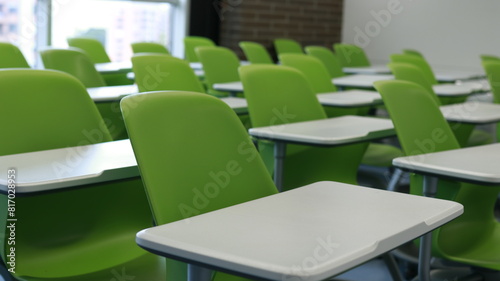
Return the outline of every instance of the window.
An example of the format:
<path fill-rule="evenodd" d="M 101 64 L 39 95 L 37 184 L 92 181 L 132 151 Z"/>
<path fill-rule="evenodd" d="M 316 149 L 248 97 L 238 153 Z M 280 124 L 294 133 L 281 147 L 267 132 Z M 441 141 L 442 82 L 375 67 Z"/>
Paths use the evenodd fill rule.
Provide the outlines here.
<path fill-rule="evenodd" d="M 74 0 L 65 2 L 66 4 L 57 7 L 53 4 L 52 31 L 52 45 L 57 46 L 67 46 L 66 39 L 72 37 L 88 37 L 97 39 L 103 43 L 112 61 L 127 61 L 132 56 L 131 43 L 141 41 L 149 41 L 161 43 L 170 47 L 171 37 L 173 4 L 165 2 L 124 1 L 98 0 Z"/>

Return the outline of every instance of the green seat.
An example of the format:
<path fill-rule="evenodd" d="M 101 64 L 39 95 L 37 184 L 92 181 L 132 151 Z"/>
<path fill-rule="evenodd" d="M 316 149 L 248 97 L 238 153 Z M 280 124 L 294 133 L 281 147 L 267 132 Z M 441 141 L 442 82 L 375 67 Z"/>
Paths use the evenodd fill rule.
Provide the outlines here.
<path fill-rule="evenodd" d="M 133 70 L 136 78 L 136 82 L 140 92 L 173 90 L 182 91 L 187 91 L 205 93 L 204 87 L 199 80 L 187 61 L 163 54 L 137 54 L 132 57 Z"/>
<path fill-rule="evenodd" d="M 350 44 L 336 43 L 333 47 L 342 66 L 345 67 L 360 67 L 371 66 L 370 62 L 363 49 L 355 45 Z"/>
<path fill-rule="evenodd" d="M 487 61 L 483 61 L 483 63 L 482 64 L 488 78 L 489 83 L 491 86 L 491 90 L 493 94 L 493 102 L 497 104 L 500 104 L 500 60 L 496 61 L 497 60 L 489 60 Z M 496 132 L 497 134 L 497 140 L 500 140 L 500 123 L 498 123 Z"/>
<path fill-rule="evenodd" d="M 50 69 L 62 71 L 72 75 L 82 82 L 85 87 L 101 87 L 106 86 L 106 83 L 101 75 L 97 71 L 94 65 L 85 53 L 76 48 L 70 48 L 66 49 L 47 49 L 40 52 L 41 58 L 46 69 Z M 98 102 L 96 104 L 114 140 L 124 139 L 128 138 L 124 124 L 119 109 L 119 102 Z"/>
<path fill-rule="evenodd" d="M 135 242 L 135 234 L 140 230 L 151 225 L 152 217 L 140 177 L 95 184 L 32 195 L 16 197 L 16 265 L 15 280 L 41 281 L 46 280 L 85 281 L 89 280 L 108 281 L 118 276 L 134 276 L 138 280 L 165 280 L 164 261 L 138 248 Z M 6 155 L 58 148 L 75 147 L 65 162 L 46 163 L 62 175 L 70 169 L 84 164 L 86 149 L 78 146 L 111 141 L 111 137 L 100 115 L 81 82 L 66 73 L 50 70 L 10 69 L 0 71 L 0 103 L 2 107 L 0 114 L 0 127 L 3 132 L 9 132 L 9 137 L 0 137 L 0 155 Z M 0 249 L 3 262 L 9 253 L 7 221 L 7 196 L 2 194 L 0 200 L 2 239 Z M 30 171 L 18 170 L 19 175 Z"/>
<path fill-rule="evenodd" d="M 301 45 L 296 41 L 291 39 L 282 38 L 278 38 L 273 41 L 277 56 L 287 53 L 292 53 L 303 54 L 304 52 Z"/>
<path fill-rule="evenodd" d="M 144 183 L 155 221 L 159 225 L 187 218 L 277 193 L 275 186 L 247 133 L 235 114 L 226 104 L 214 97 L 204 94 L 190 92 L 167 91 L 163 92 L 145 93 L 127 97 L 122 100 L 122 109 L 127 127 Z M 167 268 L 168 280 L 182 281 L 186 279 L 186 265 L 179 262 L 167 260 Z M 239 277 L 217 272 L 213 280 L 246 280 Z"/>
<path fill-rule="evenodd" d="M 217 45 L 210 39 L 205 37 L 195 36 L 188 36 L 183 39 L 184 43 L 185 59 L 190 62 L 199 62 L 200 60 L 195 50 L 198 47 L 214 47 Z"/>
<path fill-rule="evenodd" d="M 30 68 L 30 66 L 26 60 L 24 56 L 17 46 L 7 42 L 0 42 L 0 68 Z"/>
<path fill-rule="evenodd" d="M 108 55 L 102 43 L 98 40 L 91 38 L 75 37 L 73 38 L 67 38 L 68 45 L 71 47 L 78 48 L 82 50 L 87 54 L 90 59 L 94 64 L 99 63 L 107 63 L 112 62 Z M 111 86 L 116 85 L 123 85 L 132 84 L 131 80 L 127 78 L 126 74 L 104 74 L 103 77 L 107 85 Z"/>
<path fill-rule="evenodd" d="M 308 55 L 292 54 L 285 54 L 280 56 L 280 60 L 284 66 L 292 67 L 302 72 L 308 81 L 314 93 L 316 94 L 328 92 L 336 92 L 337 90 L 330 78 L 326 69 L 319 59 Z M 395 146 L 377 143 L 370 143 L 362 159 L 361 163 L 366 165 L 389 168 L 392 167 L 392 159 L 402 156 L 402 151 Z M 343 108 L 323 106 L 324 109 L 328 117 L 331 117 L 347 115 L 362 115 L 367 111 L 367 107 L 357 108 Z M 385 185 L 380 188 L 387 188 Z"/>
<path fill-rule="evenodd" d="M 403 53 L 405 54 L 412 55 L 423 58 L 424 57 L 422 53 L 416 50 L 412 49 L 403 49 Z"/>
<path fill-rule="evenodd" d="M 434 256 L 443 258 L 473 266 L 496 270 L 500 270 L 500 223 L 495 219 L 494 212 L 495 202 L 500 191 L 500 187 L 482 186 L 439 179 L 437 197 L 442 199 L 451 200 L 463 204 L 465 211 L 463 215 L 440 228 L 433 233 L 432 247 Z M 382 96 L 386 107 L 392 119 L 404 152 L 409 156 L 461 148 L 459 144 L 431 94 L 424 87 L 412 82 L 395 80 L 375 82 L 375 87 Z M 410 189 L 412 194 L 422 195 L 422 176 L 412 174 Z"/>
<path fill-rule="evenodd" d="M 328 71 L 331 79 L 346 76 L 342 69 L 341 65 L 338 59 L 334 53 L 329 49 L 325 47 L 319 46 L 306 46 L 305 50 L 307 54 L 317 58 L 324 64 Z"/>
<path fill-rule="evenodd" d="M 131 48 L 132 48 L 134 54 L 141 53 L 156 53 L 167 54 L 169 55 L 170 53 L 167 48 L 163 45 L 158 43 L 152 42 L 136 42 L 131 44 Z"/>
<path fill-rule="evenodd" d="M 219 97 L 228 95 L 228 93 L 218 91 L 213 88 L 213 84 L 220 83 L 224 83 L 240 81 L 240 78 L 238 74 L 238 68 L 240 65 L 240 60 L 232 50 L 224 47 L 196 47 L 196 53 L 202 64 L 205 75 L 205 82 L 208 87 L 208 93 Z"/>
<path fill-rule="evenodd" d="M 241 66 L 240 73 L 245 90 L 251 120 L 254 127 L 259 127 L 314 120 L 325 119 L 326 115 L 305 76 L 297 70 L 287 66 L 265 65 L 255 65 Z M 284 167 L 283 190 L 294 188 L 318 181 L 327 180 L 356 184 L 357 170 L 367 147 L 369 143 L 359 143 L 342 146 L 332 147 L 320 147 L 292 144 L 287 145 Z M 274 143 L 266 141 L 258 141 L 259 151 L 272 175 L 274 162 L 273 150 Z"/>
<path fill-rule="evenodd" d="M 420 85 L 426 90 L 438 106 L 442 105 L 442 102 L 434 92 L 428 78 L 424 73 L 421 68 L 413 64 L 405 63 L 389 63 L 389 67 L 397 80 L 409 81 Z M 472 124 L 459 123 L 455 122 L 450 122 L 450 125 L 458 141 L 462 147 L 488 144 L 493 142 L 493 139 L 491 135 L 481 130 L 474 130 L 474 125 Z"/>
<path fill-rule="evenodd" d="M 245 41 L 241 41 L 239 45 L 243 51 L 248 61 L 253 64 L 259 63 L 260 64 L 274 64 L 274 63 L 270 55 L 263 45 L 259 44 L 260 43 Z"/>

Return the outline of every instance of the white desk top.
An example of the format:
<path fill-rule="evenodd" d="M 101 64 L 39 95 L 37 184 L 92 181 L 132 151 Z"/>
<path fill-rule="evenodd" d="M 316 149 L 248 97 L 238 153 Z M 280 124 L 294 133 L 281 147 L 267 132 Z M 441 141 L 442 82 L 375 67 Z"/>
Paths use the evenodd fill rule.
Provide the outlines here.
<path fill-rule="evenodd" d="M 476 102 L 492 103 L 494 102 L 494 98 L 492 93 L 490 92 L 486 93 L 474 94 L 467 98 L 467 101 Z"/>
<path fill-rule="evenodd" d="M 391 70 L 385 65 L 372 65 L 374 66 L 358 67 L 345 67 L 343 68 L 343 72 L 347 74 L 390 74 Z"/>
<path fill-rule="evenodd" d="M 11 168 L 16 169 L 16 193 L 27 193 L 54 190 L 87 184 L 135 177 L 139 176 L 139 172 L 133 151 L 131 146 L 129 140 L 123 140 L 91 145 L 25 153 L 5 156 L 0 156 L 0 171 L 6 171 Z M 7 192 L 7 172 L 0 174 L 0 192 Z"/>
<path fill-rule="evenodd" d="M 324 280 L 369 260 L 425 233 L 460 215 L 464 209 L 459 203 L 380 190 L 334 182 L 320 182 L 307 186 L 172 223 L 143 230 L 137 234 L 136 242 L 142 247 L 166 255 L 203 263 L 212 266 L 271 280 Z"/>
<path fill-rule="evenodd" d="M 213 84 L 213 88 L 216 90 L 220 91 L 233 92 L 243 92 L 243 86 L 242 82 L 238 81 L 234 82 L 222 83 L 217 83 Z"/>
<path fill-rule="evenodd" d="M 455 150 L 411 156 L 397 158 L 393 160 L 393 165 L 400 168 L 407 169 L 420 173 L 424 173 L 439 176 L 445 176 L 460 180 L 465 180 L 472 181 L 484 184 L 500 184 L 500 170 L 498 166 L 500 162 L 500 143 L 464 148 Z"/>
<path fill-rule="evenodd" d="M 95 66 L 98 72 L 102 74 L 121 73 L 125 73 L 133 71 L 132 70 L 132 63 L 130 62 L 111 62 L 107 63 L 99 63 L 95 64 Z"/>
<path fill-rule="evenodd" d="M 219 98 L 223 101 L 228 105 L 238 114 L 248 113 L 248 105 L 246 99 L 237 97 L 222 97 L 224 98 Z"/>
<path fill-rule="evenodd" d="M 332 81 L 336 86 L 343 87 L 351 87 L 364 88 L 373 89 L 373 83 L 377 81 L 386 80 L 393 80 L 395 76 L 391 75 L 374 75 L 358 74 L 354 74 L 356 75 L 351 75 L 332 79 Z"/>
<path fill-rule="evenodd" d="M 361 141 L 365 141 L 395 135 L 393 124 L 391 120 L 387 119 L 358 116 L 343 116 L 333 118 L 302 122 L 285 124 L 267 127 L 253 128 L 249 130 L 250 135 L 260 138 L 290 142 L 295 142 L 316 145 L 323 145 L 327 146 L 334 145 L 339 145 Z"/>
<path fill-rule="evenodd" d="M 190 62 L 189 64 L 192 69 L 197 70 L 203 70 L 203 66 L 201 62 Z M 248 61 L 240 61 L 240 65 L 247 65 L 251 63 Z"/>
<path fill-rule="evenodd" d="M 457 81 L 456 84 L 459 85 L 464 85 L 470 87 L 473 91 L 482 92 L 486 92 L 491 90 L 491 88 L 487 79 L 474 79 L 476 80 L 461 81 Z"/>
<path fill-rule="evenodd" d="M 453 104 L 440 107 L 441 111 L 446 119 L 449 121 L 451 121 L 474 124 L 482 124 L 495 123 L 500 121 L 500 104 L 496 104 L 480 102 L 467 102 L 465 103 Z"/>
<path fill-rule="evenodd" d="M 480 77 L 484 77 L 485 75 L 486 74 L 472 71 L 448 70 L 439 70 L 439 69 L 434 71 L 435 73 L 436 80 L 440 82 L 454 82 L 460 80 L 467 80 Z"/>
<path fill-rule="evenodd" d="M 474 89 L 473 85 L 467 84 L 463 85 L 453 84 L 439 84 L 437 85 L 433 85 L 432 87 L 436 95 L 446 97 L 452 97 L 468 95 L 473 93 Z"/>
<path fill-rule="evenodd" d="M 321 93 L 317 94 L 318 100 L 322 105 L 340 107 L 354 107 L 374 105 L 383 103 L 382 99 L 379 93 L 375 91 L 357 90 L 349 90 L 345 91 L 328 93 Z"/>
<path fill-rule="evenodd" d="M 137 85 L 127 85 L 113 86 L 99 87 L 87 88 L 88 93 L 95 102 L 103 102 L 118 101 L 127 95 L 134 94 L 139 92 Z"/>

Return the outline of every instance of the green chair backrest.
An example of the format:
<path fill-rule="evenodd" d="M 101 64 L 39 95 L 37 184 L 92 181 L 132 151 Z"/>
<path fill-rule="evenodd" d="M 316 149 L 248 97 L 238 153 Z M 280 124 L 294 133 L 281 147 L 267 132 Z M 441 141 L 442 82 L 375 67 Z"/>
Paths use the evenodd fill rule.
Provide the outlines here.
<path fill-rule="evenodd" d="M 403 49 L 403 53 L 405 54 L 412 55 L 419 57 L 424 58 L 423 54 L 416 50 L 412 49 Z"/>
<path fill-rule="evenodd" d="M 151 42 L 136 42 L 131 44 L 131 47 L 134 54 L 141 53 L 153 53 L 170 54 L 170 53 L 167 48 L 163 45 L 159 43 Z"/>
<path fill-rule="evenodd" d="M 417 84 L 421 86 L 426 89 L 429 94 L 439 107 L 442 104 L 438 97 L 435 93 L 430 82 L 425 76 L 422 70 L 418 67 L 413 64 L 399 62 L 399 63 L 394 62 L 387 64 L 393 74 L 397 80 L 409 81 Z"/>
<path fill-rule="evenodd" d="M 358 67 L 371 66 L 370 62 L 363 49 L 355 45 L 349 44 L 335 43 L 333 47 L 342 66 L 343 67 Z"/>
<path fill-rule="evenodd" d="M 240 66 L 240 74 L 245 91 L 251 121 L 254 127 L 268 126 L 322 119 L 327 117 L 315 94 L 304 75 L 299 71 L 290 67 L 278 65 L 255 65 Z M 283 185 L 285 190 L 321 180 L 331 180 L 355 184 L 358 168 L 368 143 L 358 143 L 358 144 L 326 148 L 287 144 Z M 269 170 L 273 173 L 273 142 L 259 141 L 259 150 Z"/>
<path fill-rule="evenodd" d="M 87 54 L 93 63 L 105 63 L 111 61 L 102 43 L 96 39 L 88 38 L 74 37 L 76 38 L 68 38 L 67 41 L 69 46 L 81 49 Z"/>
<path fill-rule="evenodd" d="M 276 52 L 278 56 L 282 54 L 289 53 L 294 53 L 303 54 L 304 52 L 301 45 L 296 41 L 291 39 L 282 38 L 278 38 L 273 41 Z"/>
<path fill-rule="evenodd" d="M 264 47 L 265 46 L 255 42 L 243 41 L 239 43 L 239 45 L 242 49 L 248 61 L 253 64 L 259 63 L 262 64 L 274 64 L 274 63 L 271 57 L 268 52 Z"/>
<path fill-rule="evenodd" d="M 479 266 L 499 269 L 498 262 L 494 265 L 491 260 L 498 260 L 495 254 L 498 249 L 500 223 L 494 218 L 494 210 L 500 187 L 484 187 L 471 184 L 454 182 L 440 179 L 438 183 L 438 191 L 436 197 L 443 199 L 455 201 L 464 205 L 464 215 L 440 228 L 433 234 L 433 251 L 436 256 L 449 258 Z M 406 155 L 417 157 L 421 154 L 450 150 L 461 148 L 447 122 L 435 102 L 420 85 L 406 81 L 396 81 L 378 81 L 373 84 L 382 97 L 393 122 L 400 142 Z M 422 176 L 413 175 L 411 180 L 410 191 L 414 194 L 422 194 Z M 482 263 L 478 261 L 481 257 L 491 261 Z M 495 253 L 487 253 L 490 249 Z M 469 258 L 459 258 L 463 255 Z"/>
<path fill-rule="evenodd" d="M 338 58 L 336 56 L 330 49 L 320 46 L 307 46 L 305 49 L 306 53 L 310 55 L 319 59 L 324 64 L 327 69 L 329 73 L 331 78 L 335 78 L 345 76 Z"/>
<path fill-rule="evenodd" d="M 138 54 L 132 57 L 133 70 L 135 74 L 135 80 L 140 92 L 153 91 L 175 90 L 180 91 L 187 91 L 204 93 L 205 91 L 203 86 L 191 67 L 187 61 L 167 55 L 155 54 Z"/>
<path fill-rule="evenodd" d="M 143 280 L 162 280 L 165 270 L 154 256 L 138 248 L 134 240 L 136 232 L 151 225 L 151 214 L 140 179 L 138 177 L 125 180 L 89 185 L 28 196 L 16 196 L 16 217 L 20 222 L 16 228 L 16 280 L 94 280 L 105 281 L 110 280 L 111 272 L 126 267 L 128 274 Z M 0 103 L 2 107 L 0 114 L 0 129 L 4 132 L 9 132 L 9 137 L 0 137 L 0 155 L 4 155 L 59 148 L 75 147 L 68 152 L 66 160 L 46 164 L 64 177 L 68 171 L 86 164 L 87 149 L 80 146 L 110 141 L 111 137 L 94 103 L 80 81 L 68 74 L 54 70 L 10 69 L 0 71 Z M 4 260 L 9 253 L 6 239 L 10 235 L 5 227 L 7 219 L 7 196 L 0 194 L 0 224 L 3 231 L 1 237 L 1 255 Z M 143 270 L 148 271 L 149 278 L 139 273 Z M 18 175 L 30 172 L 19 168 Z"/>
<path fill-rule="evenodd" d="M 240 60 L 232 50 L 224 47 L 198 47 L 196 50 L 197 55 L 201 62 L 205 73 L 205 80 L 208 87 L 208 92 L 213 95 L 222 96 L 227 94 L 214 90 L 213 88 L 213 84 L 218 83 L 222 83 L 240 81 L 238 73 L 238 68 L 240 65 Z"/>
<path fill-rule="evenodd" d="M 10 43 L 4 42 L 0 42 L 0 68 L 30 68 L 30 66 L 22 53 L 19 48 L 14 45 Z"/>
<path fill-rule="evenodd" d="M 412 64 L 419 68 L 420 68 L 424 75 L 431 85 L 435 85 L 439 83 L 438 82 L 432 69 L 425 59 L 424 58 L 413 55 L 403 54 L 394 54 L 390 56 L 391 62 L 406 63 Z"/>
<path fill-rule="evenodd" d="M 483 54 L 481 55 L 480 56 L 482 62 L 491 61 L 500 61 L 500 57 L 499 56 Z"/>
<path fill-rule="evenodd" d="M 77 78 L 87 87 L 96 87 L 107 86 L 103 78 L 96 69 L 94 65 L 87 55 L 82 51 L 76 48 L 70 48 L 66 49 L 47 49 L 40 52 L 40 53 L 45 69 L 52 69 L 62 71 L 71 74 Z"/>
<path fill-rule="evenodd" d="M 195 36 L 188 36 L 184 38 L 184 43 L 185 59 L 190 62 L 199 62 L 200 60 L 195 50 L 198 47 L 213 47 L 217 45 L 210 39 L 205 37 Z"/>
<path fill-rule="evenodd" d="M 303 73 L 312 88 L 314 93 L 318 94 L 319 93 L 333 92 L 337 91 L 336 87 L 332 82 L 329 74 L 326 68 L 322 62 L 318 59 L 314 57 L 308 55 L 302 54 L 293 54 L 289 53 L 285 54 L 279 56 L 280 61 L 284 66 L 288 66 L 294 68 Z"/>
<path fill-rule="evenodd" d="M 482 65 L 485 70 L 493 95 L 494 101 L 496 103 L 500 103 L 500 60 L 496 61 L 497 60 L 490 60 L 488 61 L 483 61 Z"/>
<path fill-rule="evenodd" d="M 145 93 L 127 97 L 122 100 L 122 111 L 153 213 L 155 222 L 159 225 L 187 218 L 277 193 L 275 186 L 247 133 L 237 116 L 225 103 L 214 97 L 199 93 L 172 91 Z M 183 280 L 187 268 L 174 261 L 167 260 L 167 280 Z M 241 280 L 239 279 L 222 279 L 226 280 Z"/>

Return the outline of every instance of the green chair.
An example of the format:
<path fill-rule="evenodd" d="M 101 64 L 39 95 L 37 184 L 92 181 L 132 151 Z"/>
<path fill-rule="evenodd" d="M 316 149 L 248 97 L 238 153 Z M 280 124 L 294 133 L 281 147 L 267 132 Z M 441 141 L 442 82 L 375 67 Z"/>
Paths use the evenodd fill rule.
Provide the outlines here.
<path fill-rule="evenodd" d="M 137 85 L 140 92 L 173 90 L 205 93 L 204 87 L 196 76 L 193 70 L 185 60 L 162 54 L 137 54 L 132 57 L 133 70 L 135 75 Z"/>
<path fill-rule="evenodd" d="M 131 47 L 134 54 L 141 53 L 156 53 L 167 54 L 169 55 L 170 53 L 167 48 L 163 45 L 158 43 L 152 42 L 136 42 L 131 44 Z"/>
<path fill-rule="evenodd" d="M 185 59 L 190 62 L 199 62 L 200 60 L 195 50 L 198 47 L 214 47 L 217 45 L 210 39 L 205 37 L 195 36 L 188 36 L 183 39 L 184 43 Z"/>
<path fill-rule="evenodd" d="M 491 61 L 500 61 L 500 57 L 493 55 L 481 54 L 483 55 L 480 55 L 481 60 L 482 62 Z"/>
<path fill-rule="evenodd" d="M 94 65 L 85 53 L 76 48 L 70 48 L 66 49 L 47 49 L 40 52 L 41 58 L 46 69 L 52 69 L 62 71 L 72 75 L 82 82 L 85 87 L 101 87 L 106 86 L 106 83 L 101 75 L 97 71 Z M 119 102 L 98 102 L 96 104 L 114 140 L 129 138 L 128 137 L 119 109 Z"/>
<path fill-rule="evenodd" d="M 239 45 L 243 51 L 248 61 L 253 64 L 259 63 L 260 64 L 274 64 L 274 63 L 271 57 L 268 52 L 264 47 L 265 46 L 255 42 L 243 41 L 239 43 Z"/>
<path fill-rule="evenodd" d="M 160 225 L 278 193 L 275 186 L 247 133 L 235 114 L 226 104 L 214 97 L 204 94 L 189 92 L 166 91 L 164 92 L 145 93 L 127 97 L 122 100 L 122 110 L 152 210 L 155 222 Z M 167 280 L 186 280 L 186 265 L 176 261 L 167 260 Z M 228 280 L 246 280 L 239 277 L 217 272 L 214 277 L 213 281 Z"/>
<path fill-rule="evenodd" d="M 320 46 L 306 46 L 305 50 L 307 54 L 317 58 L 324 64 L 328 71 L 331 79 L 346 76 L 342 69 L 341 65 L 338 59 L 334 53 L 330 49 Z"/>
<path fill-rule="evenodd" d="M 315 94 L 330 92 L 336 92 L 337 90 L 332 82 L 324 65 L 316 58 L 308 55 L 292 54 L 285 54 L 280 56 L 280 60 L 284 66 L 289 66 L 303 73 Z M 392 168 L 392 159 L 403 155 L 401 150 L 395 146 L 377 143 L 370 143 L 362 159 L 361 164 L 372 166 L 388 168 Z M 328 117 L 331 117 L 347 115 L 357 115 L 362 114 L 368 110 L 365 108 L 340 108 L 323 106 Z M 384 182 L 382 188 L 388 188 Z M 391 186 L 390 189 L 393 190 L 396 186 Z"/>
<path fill-rule="evenodd" d="M 133 276 L 138 280 L 165 280 L 164 261 L 138 248 L 135 242 L 135 234 L 145 227 L 151 227 L 152 216 L 140 177 L 89 185 L 26 196 L 16 196 L 16 203 L 16 268 L 14 276 L 17 280 L 37 281 L 48 280 L 83 281 L 91 280 L 102 281 L 112 280 L 117 276 Z M 58 148 L 75 147 L 66 161 L 46 164 L 63 174 L 77 165 L 84 165 L 86 149 L 79 146 L 110 141 L 111 137 L 100 115 L 81 82 L 66 73 L 50 70 L 10 69 L 0 71 L 0 103 L 2 107 L 0 114 L 0 127 L 3 132 L 9 132 L 9 137 L 0 137 L 0 155 L 6 155 Z M 7 221 L 7 195 L 1 194 L 0 211 L 2 229 L 0 253 L 5 262 L 9 253 Z M 18 170 L 19 175 L 28 171 Z"/>
<path fill-rule="evenodd" d="M 112 62 L 108 55 L 102 43 L 98 40 L 91 38 L 75 37 L 73 38 L 68 38 L 67 41 L 69 46 L 83 50 L 94 64 L 99 63 L 107 63 Z M 132 80 L 128 79 L 126 74 L 104 74 L 103 77 L 106 82 L 107 86 L 119 85 L 123 85 L 132 84 Z"/>
<path fill-rule="evenodd" d="M 412 49 L 403 49 L 403 53 L 405 54 L 412 55 L 419 57 L 424 58 L 423 54 L 420 52 L 416 50 Z"/>
<path fill-rule="evenodd" d="M 439 179 L 437 197 L 443 199 L 455 201 L 464 205 L 465 214 L 434 231 L 432 247 L 434 256 L 480 268 L 495 270 L 500 270 L 500 223 L 495 219 L 494 208 L 500 188 L 491 186 L 480 186 L 468 183 L 462 183 Z M 408 81 L 380 81 L 375 83 L 375 87 L 382 96 L 386 107 L 393 121 L 399 140 L 406 155 L 410 156 L 434 152 L 461 148 L 459 144 L 431 94 L 426 89 L 419 85 Z M 412 194 L 421 195 L 423 182 L 422 176 L 412 174 L 410 189 Z"/>
<path fill-rule="evenodd" d="M 358 67 L 371 66 L 370 62 L 363 49 L 355 45 L 349 44 L 335 43 L 333 47 L 342 66 L 343 67 Z"/>
<path fill-rule="evenodd" d="M 0 68 L 30 68 L 30 66 L 22 53 L 19 48 L 14 45 L 10 43 L 4 42 L 0 42 Z"/>
<path fill-rule="evenodd" d="M 409 81 L 417 84 L 423 87 L 429 94 L 438 106 L 442 105 L 442 102 L 434 92 L 428 78 L 424 73 L 421 68 L 413 64 L 405 63 L 389 63 L 389 67 L 397 80 Z M 474 125 L 454 122 L 450 122 L 450 125 L 457 139 L 462 147 L 488 144 L 493 142 L 493 139 L 491 135 L 481 130 L 474 130 Z"/>
<path fill-rule="evenodd" d="M 227 93 L 215 90 L 212 84 L 220 83 L 224 83 L 240 81 L 240 78 L 238 74 L 238 67 L 240 67 L 240 60 L 232 50 L 224 47 L 196 47 L 196 53 L 202 64 L 205 75 L 205 82 L 208 87 L 208 93 L 219 97 L 228 95 Z"/>
<path fill-rule="evenodd" d="M 322 119 L 327 117 L 305 76 L 297 70 L 286 66 L 266 65 L 255 65 L 241 66 L 239 71 L 244 87 L 249 110 L 250 118 L 254 127 L 259 127 Z M 368 144 L 363 142 L 349 145 L 334 147 L 319 147 L 291 144 L 287 145 L 286 157 L 284 163 L 283 191 L 317 181 L 328 180 L 357 184 L 357 171 Z M 274 161 L 273 152 L 274 142 L 258 141 L 259 151 L 272 175 Z"/>
<path fill-rule="evenodd" d="M 497 60 L 489 60 L 487 61 L 483 61 L 482 65 L 485 70 L 493 95 L 493 102 L 499 104 L 500 104 L 500 60 L 496 61 Z M 500 140 L 500 123 L 498 124 L 497 125 L 497 140 Z"/>
<path fill-rule="evenodd" d="M 296 41 L 291 39 L 282 38 L 278 38 L 273 41 L 277 56 L 287 53 L 292 53 L 303 54 L 304 52 L 301 45 Z"/>

